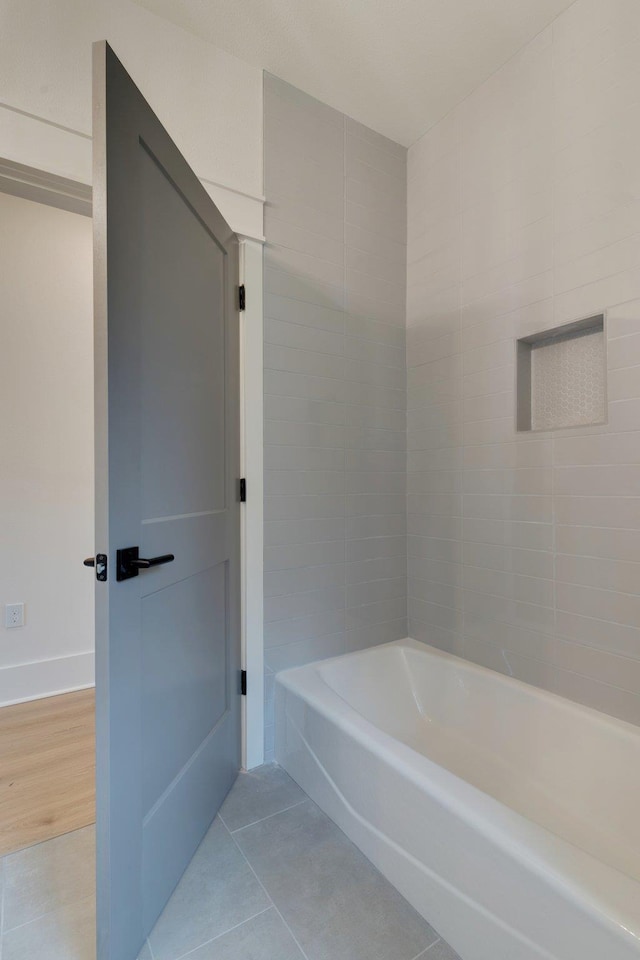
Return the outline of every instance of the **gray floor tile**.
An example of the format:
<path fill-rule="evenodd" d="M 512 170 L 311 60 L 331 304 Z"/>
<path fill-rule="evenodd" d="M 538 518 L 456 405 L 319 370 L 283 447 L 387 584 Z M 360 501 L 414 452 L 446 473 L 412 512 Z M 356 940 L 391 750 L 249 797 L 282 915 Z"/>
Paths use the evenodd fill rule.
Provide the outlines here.
<path fill-rule="evenodd" d="M 304 960 L 303 955 L 275 909 L 272 907 L 265 912 L 241 925 L 223 936 L 203 946 L 190 955 L 189 960 Z"/>
<path fill-rule="evenodd" d="M 91 826 L 33 846 L 4 858 L 4 910 L 3 929 L 7 931 L 31 921 L 58 908 L 72 904 L 92 894 L 95 888 L 95 829 Z"/>
<path fill-rule="evenodd" d="M 93 897 L 88 897 L 75 904 L 57 909 L 33 921 L 4 934 L 2 940 L 2 960 L 74 960 L 95 960 L 95 901 Z"/>
<path fill-rule="evenodd" d="M 420 960 L 461 960 L 458 954 L 444 941 L 440 940 L 417 959 Z"/>
<path fill-rule="evenodd" d="M 174 960 L 255 915 L 270 905 L 269 900 L 239 851 L 225 826 L 216 818 L 157 923 L 149 938 L 155 960 Z"/>
<path fill-rule="evenodd" d="M 411 960 L 438 938 L 435 932 L 368 861 L 335 825 L 310 800 L 236 833 L 235 838 L 310 960 Z"/>
<path fill-rule="evenodd" d="M 222 818 L 230 831 L 234 831 L 266 817 L 279 812 L 306 798 L 305 794 L 281 767 L 271 763 L 248 772 L 240 773 L 220 812 Z"/>

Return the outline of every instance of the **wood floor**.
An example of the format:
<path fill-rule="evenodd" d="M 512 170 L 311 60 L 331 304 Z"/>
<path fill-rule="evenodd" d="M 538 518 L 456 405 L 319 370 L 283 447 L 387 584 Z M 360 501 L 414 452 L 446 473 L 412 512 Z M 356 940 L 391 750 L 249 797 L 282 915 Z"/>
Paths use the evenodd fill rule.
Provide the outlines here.
<path fill-rule="evenodd" d="M 0 856 L 77 829 L 95 822 L 95 697 L 92 689 L 0 708 Z"/>

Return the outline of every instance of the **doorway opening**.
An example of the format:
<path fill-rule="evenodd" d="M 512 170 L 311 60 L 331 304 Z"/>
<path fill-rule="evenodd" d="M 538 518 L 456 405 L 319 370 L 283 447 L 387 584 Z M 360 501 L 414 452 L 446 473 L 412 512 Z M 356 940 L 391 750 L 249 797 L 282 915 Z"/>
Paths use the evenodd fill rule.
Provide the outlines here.
<path fill-rule="evenodd" d="M 5 465 L 14 463 L 15 471 L 3 470 L 0 521 L 4 546 L 0 576 L 0 638 L 5 661 L 0 660 L 0 752 L 11 798 L 19 798 L 20 817 L 31 827 L 24 831 L 1 796 L 7 816 L 6 845 L 0 852 L 7 901 L 19 890 L 18 905 L 5 912 L 5 934 L 15 940 L 9 955 L 31 957 L 54 936 L 61 955 L 90 960 L 95 952 L 94 572 L 83 567 L 82 560 L 94 552 L 94 404 L 92 214 L 91 187 L 0 158 L 0 254 L 8 269 L 2 271 L 2 338 Z M 243 556 L 252 558 L 243 576 L 244 602 L 253 643 L 251 695 L 244 721 L 243 764 L 253 766 L 262 750 L 261 607 L 255 596 L 261 589 L 261 499 L 255 477 L 261 476 L 262 448 L 256 437 L 262 421 L 251 412 L 261 395 L 261 375 L 244 383 L 244 411 L 251 428 L 244 433 L 244 466 L 250 478 L 252 523 L 243 522 L 243 541 L 252 543 Z M 254 277 L 247 318 L 262 321 L 262 252 L 260 243 L 241 240 L 241 277 Z M 244 368 L 252 363 L 261 371 L 261 335 L 245 339 L 245 316 L 241 317 Z M 6 606 L 22 610 L 23 626 L 4 628 Z M 22 760 L 21 781 L 5 761 L 12 749 Z"/>
<path fill-rule="evenodd" d="M 95 934 L 95 883 L 94 584 L 80 560 L 92 551 L 94 538 L 92 228 L 89 199 L 74 187 L 65 198 L 65 184 L 46 190 L 43 178 L 21 171 L 22 179 L 0 180 L 0 300 L 2 307 L 0 362 L 0 459 L 0 528 L 3 547 L 0 556 L 0 853 L 4 883 L 2 953 L 19 958 L 38 955 L 43 943 L 55 937 L 71 956 L 92 956 Z"/>

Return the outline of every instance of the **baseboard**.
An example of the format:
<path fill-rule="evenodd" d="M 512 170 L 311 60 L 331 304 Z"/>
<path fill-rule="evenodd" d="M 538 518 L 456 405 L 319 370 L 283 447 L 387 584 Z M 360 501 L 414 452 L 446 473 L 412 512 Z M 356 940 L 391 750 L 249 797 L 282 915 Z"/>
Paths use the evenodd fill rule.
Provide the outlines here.
<path fill-rule="evenodd" d="M 0 706 L 5 706 L 88 688 L 94 686 L 95 655 L 93 651 L 69 656 L 17 665 L 0 669 Z"/>

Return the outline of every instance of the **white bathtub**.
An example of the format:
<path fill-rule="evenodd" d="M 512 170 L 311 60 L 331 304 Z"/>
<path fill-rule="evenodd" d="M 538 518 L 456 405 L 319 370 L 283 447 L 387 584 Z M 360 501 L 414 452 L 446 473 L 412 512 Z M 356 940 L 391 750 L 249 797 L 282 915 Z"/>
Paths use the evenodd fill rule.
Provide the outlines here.
<path fill-rule="evenodd" d="M 637 960 L 640 956 L 640 729 L 408 639 L 280 673 L 276 680 L 276 759 L 465 960 Z"/>

